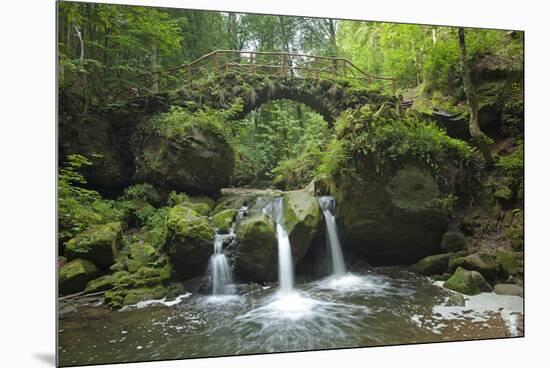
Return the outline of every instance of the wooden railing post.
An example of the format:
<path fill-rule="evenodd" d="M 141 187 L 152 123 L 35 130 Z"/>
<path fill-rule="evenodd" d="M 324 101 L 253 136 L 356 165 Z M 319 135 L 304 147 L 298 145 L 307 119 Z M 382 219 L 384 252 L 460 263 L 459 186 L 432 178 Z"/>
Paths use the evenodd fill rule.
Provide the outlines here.
<path fill-rule="evenodd" d="M 187 70 L 188 68 L 187 72 L 188 78 L 188 85 L 191 85 L 192 77 L 192 68 L 191 64 L 189 64 Z"/>
<path fill-rule="evenodd" d="M 250 68 L 250 72 L 253 76 L 255 74 L 254 61 L 254 54 L 252 53 L 251 52 L 249 58 Z"/>
<path fill-rule="evenodd" d="M 219 74 L 219 58 L 217 50 L 214 54 L 214 61 L 216 74 Z"/>
<path fill-rule="evenodd" d="M 392 78 L 392 94 L 395 95 L 396 93 L 396 79 L 394 78 Z"/>

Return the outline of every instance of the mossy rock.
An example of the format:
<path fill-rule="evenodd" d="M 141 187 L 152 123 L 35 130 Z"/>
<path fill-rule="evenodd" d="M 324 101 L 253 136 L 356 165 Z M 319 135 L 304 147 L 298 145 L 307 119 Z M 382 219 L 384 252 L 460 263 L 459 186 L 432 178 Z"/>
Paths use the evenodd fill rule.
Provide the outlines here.
<path fill-rule="evenodd" d="M 450 230 L 443 234 L 441 242 L 441 247 L 442 251 L 447 252 L 455 252 L 460 251 L 466 249 L 467 243 L 466 245 L 466 240 L 465 236 L 461 233 L 457 231 Z"/>
<path fill-rule="evenodd" d="M 84 290 L 88 282 L 96 277 L 99 273 L 99 271 L 93 263 L 84 259 L 76 259 L 67 263 L 59 269 L 59 291 L 61 295 L 65 295 L 75 293 Z"/>
<path fill-rule="evenodd" d="M 92 226 L 66 243 L 65 255 L 70 259 L 82 258 L 90 261 L 99 267 L 103 268 L 111 266 L 115 262 L 122 239 L 122 226 L 120 222 L 107 223 L 109 224 Z"/>
<path fill-rule="evenodd" d="M 519 255 L 512 252 L 508 252 L 500 250 L 496 250 L 494 254 L 499 265 L 500 265 L 503 278 L 507 278 L 509 276 L 514 276 L 518 274 L 522 269 L 520 260 L 521 258 Z"/>
<path fill-rule="evenodd" d="M 92 293 L 110 290 L 116 287 L 123 287 L 128 288 L 136 286 L 136 280 L 129 272 L 125 271 L 120 271 L 112 274 L 102 276 L 98 278 L 92 280 L 87 283 L 85 290 L 86 293 Z"/>
<path fill-rule="evenodd" d="M 109 291 L 105 293 L 105 303 L 113 309 L 118 309 L 127 306 L 136 304 L 141 301 L 161 299 L 167 295 L 168 291 L 166 287 L 162 285 L 158 285 L 153 287 L 145 287 L 133 289 L 125 289 Z"/>
<path fill-rule="evenodd" d="M 344 246 L 353 251 L 374 262 L 389 264 L 412 264 L 429 255 L 441 253 L 441 237 L 448 228 L 449 220 L 446 210 L 435 205 L 442 197 L 434 177 L 423 164 L 416 162 L 407 162 L 388 174 L 378 173 L 370 167 L 362 172 L 360 181 L 343 177 L 334 178 L 333 193 L 337 203 L 336 219 Z"/>
<path fill-rule="evenodd" d="M 493 291 L 491 287 L 480 273 L 476 271 L 469 271 L 459 266 L 455 271 L 453 275 L 446 281 L 443 286 L 449 289 L 468 295 L 476 295 L 482 292 L 488 292 Z"/>
<path fill-rule="evenodd" d="M 141 267 L 145 266 L 155 261 L 159 256 L 158 250 L 154 246 L 149 243 L 138 241 L 130 244 L 129 249 L 130 247 L 129 257 L 126 262 L 127 269 L 131 272 L 135 271 Z"/>
<path fill-rule="evenodd" d="M 487 252 L 479 252 L 464 257 L 460 257 L 456 258 L 450 260 L 449 265 L 450 270 L 453 271 L 460 267 L 470 270 L 477 271 L 483 275 L 486 279 L 491 280 L 495 280 L 498 276 L 500 272 L 500 268 L 495 255 Z"/>
<path fill-rule="evenodd" d="M 218 193 L 221 188 L 229 184 L 235 161 L 233 149 L 225 137 L 210 124 L 207 124 L 180 110 L 179 112 L 171 112 L 157 116 L 139 126 L 135 133 L 133 139 L 137 146 L 135 150 L 136 154 L 135 160 L 136 168 L 134 179 L 153 183 L 162 188 L 168 188 L 192 194 L 209 195 Z"/>
<path fill-rule="evenodd" d="M 449 262 L 453 255 L 452 253 L 448 253 L 444 254 L 441 254 L 429 256 L 422 259 L 411 267 L 416 272 L 428 276 L 438 274 L 443 274 L 448 270 Z"/>
<path fill-rule="evenodd" d="M 292 250 L 292 254 L 294 263 L 298 262 L 305 255 L 322 223 L 321 218 L 321 210 L 317 198 L 305 191 L 292 191 L 283 195 L 283 225 L 289 235 Z"/>
<path fill-rule="evenodd" d="M 212 223 L 214 227 L 218 229 L 218 232 L 223 233 L 227 233 L 229 232 L 234 221 L 238 213 L 238 211 L 234 209 L 228 209 L 217 213 L 212 218 Z"/>
<path fill-rule="evenodd" d="M 207 216 L 202 216 L 192 209 L 183 205 L 179 205 L 170 209 L 167 220 L 166 251 L 174 267 L 176 274 L 183 279 L 195 276 L 203 273 L 208 260 L 212 252 L 212 243 L 214 236 L 214 230 L 209 224 Z"/>
<path fill-rule="evenodd" d="M 225 195 L 219 198 L 218 199 L 212 213 L 214 215 L 224 210 L 229 209 L 233 209 L 237 210 L 244 206 L 250 206 L 255 201 L 258 196 L 257 194 L 231 194 L 229 195 Z"/>
<path fill-rule="evenodd" d="M 215 207 L 216 201 L 213 199 L 207 196 L 190 196 L 188 200 L 189 202 L 194 203 L 206 204 L 209 208 L 209 212 L 210 211 Z"/>
<path fill-rule="evenodd" d="M 276 251 L 277 243 L 274 221 L 268 216 L 264 214 L 259 214 L 239 222 L 236 229 L 236 233 L 238 241 L 235 270 L 241 279 L 260 282 L 265 281 L 272 281 L 276 279 L 277 265 L 277 255 Z"/>

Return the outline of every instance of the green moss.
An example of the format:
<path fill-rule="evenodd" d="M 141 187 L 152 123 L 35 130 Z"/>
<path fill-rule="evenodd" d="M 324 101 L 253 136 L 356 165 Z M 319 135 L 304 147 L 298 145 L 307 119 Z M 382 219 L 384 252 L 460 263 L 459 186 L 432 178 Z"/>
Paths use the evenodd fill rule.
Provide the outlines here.
<path fill-rule="evenodd" d="M 100 267 L 108 267 L 114 263 L 122 240 L 122 226 L 120 222 L 108 223 L 110 224 L 92 226 L 85 231 L 69 241 L 66 245 L 65 253 L 67 257 L 71 259 L 80 258 L 86 259 L 91 261 Z"/>
<path fill-rule="evenodd" d="M 499 266 L 496 259 L 495 255 L 490 253 L 484 252 L 479 252 L 464 257 L 460 257 L 450 260 L 449 265 L 450 269 L 454 270 L 460 267 L 464 268 L 468 270 L 478 271 L 486 278 L 492 280 L 496 279 L 499 273 Z"/>
<path fill-rule="evenodd" d="M 156 299 L 161 299 L 166 296 L 168 291 L 167 288 L 161 285 L 159 285 L 152 287 L 143 287 L 129 290 L 125 289 L 116 290 L 110 291 L 105 293 L 105 303 L 113 309 L 118 309 L 124 306 L 127 306 L 135 304 L 141 301 Z"/>
<path fill-rule="evenodd" d="M 458 267 L 455 271 L 453 275 L 444 283 L 444 287 L 459 292 L 463 294 L 471 295 L 475 295 L 484 292 L 489 292 L 493 289 L 491 287 L 479 272 L 475 271 L 468 271 L 462 268 L 463 267 Z"/>
<path fill-rule="evenodd" d="M 136 285 L 136 281 L 129 272 L 124 271 L 120 271 L 109 275 L 105 275 L 98 278 L 90 281 L 87 285 L 85 289 L 86 293 L 92 293 L 101 291 L 105 291 L 117 287 L 132 287 Z"/>
<path fill-rule="evenodd" d="M 273 220 L 268 216 L 263 214 L 249 218 L 238 223 L 236 231 L 238 242 L 238 256 L 236 260 L 236 269 L 240 275 L 244 275 L 247 279 L 259 281 L 273 280 L 276 274 L 276 242 L 275 225 Z"/>
<path fill-rule="evenodd" d="M 217 213 L 212 218 L 212 222 L 213 226 L 223 233 L 228 233 L 237 215 L 238 211 L 234 209 L 228 209 Z"/>
<path fill-rule="evenodd" d="M 501 266 L 502 271 L 504 277 L 513 276 L 517 274 L 520 269 L 520 263 L 516 255 L 509 252 L 502 251 L 500 250 L 495 251 L 495 256 L 498 262 Z"/>
<path fill-rule="evenodd" d="M 429 256 L 422 259 L 411 267 L 413 270 L 423 275 L 429 275 L 442 274 L 446 272 L 448 268 L 449 261 L 452 256 L 451 252 L 446 254 L 442 254 Z"/>
<path fill-rule="evenodd" d="M 211 208 L 207 203 L 195 202 L 196 203 L 191 202 L 188 202 L 184 204 L 186 205 L 186 206 L 192 209 L 199 214 L 203 216 L 207 216 L 210 212 Z"/>
<path fill-rule="evenodd" d="M 513 196 L 513 192 L 509 187 L 505 186 L 501 186 L 495 191 L 494 196 L 499 199 L 508 200 L 510 200 Z"/>
<path fill-rule="evenodd" d="M 321 210 L 317 198 L 305 191 L 293 191 L 286 193 L 283 197 L 283 224 L 289 235 L 289 238 L 292 245 L 292 253 L 294 262 L 299 261 L 306 253 L 311 243 L 321 224 Z"/>
<path fill-rule="evenodd" d="M 68 262 L 59 269 L 59 290 L 62 295 L 74 293 L 84 290 L 88 282 L 97 276 L 99 272 L 96 266 L 90 261 L 83 259 L 75 259 L 75 260 Z"/>
<path fill-rule="evenodd" d="M 211 240 L 214 235 L 214 231 L 209 225 L 206 217 L 202 216 L 193 209 L 183 205 L 179 205 L 170 209 L 167 222 L 168 231 L 170 232 L 172 237 L 177 237 L 193 239 Z"/>
<path fill-rule="evenodd" d="M 167 221 L 166 251 L 172 262 L 175 268 L 176 274 L 181 278 L 189 278 L 204 272 L 204 267 L 212 252 L 212 241 L 214 237 L 214 230 L 210 225 L 207 217 L 199 215 L 196 211 L 183 205 L 179 205 L 169 210 Z"/>
<path fill-rule="evenodd" d="M 441 195 L 436 182 L 431 174 L 415 165 L 407 165 L 397 171 L 396 175 L 392 178 L 389 184 L 389 191 L 392 196 L 392 203 L 395 207 L 407 210 L 416 211 L 426 209 Z"/>
<path fill-rule="evenodd" d="M 124 190 L 123 199 L 129 201 L 135 201 L 146 202 L 153 205 L 158 206 L 161 202 L 161 198 L 159 194 L 156 190 L 152 185 L 147 183 L 137 184 L 128 187 Z"/>

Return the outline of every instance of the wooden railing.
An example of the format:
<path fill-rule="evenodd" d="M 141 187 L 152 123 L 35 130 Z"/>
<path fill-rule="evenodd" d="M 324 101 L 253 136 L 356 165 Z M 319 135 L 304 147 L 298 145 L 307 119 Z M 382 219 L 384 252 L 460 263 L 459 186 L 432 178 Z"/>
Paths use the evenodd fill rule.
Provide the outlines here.
<path fill-rule="evenodd" d="M 384 77 L 372 75 L 363 71 L 345 58 L 279 52 L 241 51 L 235 50 L 217 50 L 204 55 L 193 62 L 165 70 L 159 74 L 169 80 L 178 80 L 180 84 L 183 78 L 189 84 L 213 73 L 217 75 L 230 72 L 253 75 L 265 75 L 283 78 L 287 77 L 308 78 L 345 78 L 362 80 L 368 84 L 376 84 L 382 88 L 390 87 L 393 95 L 396 91 L 396 79 L 391 77 Z"/>

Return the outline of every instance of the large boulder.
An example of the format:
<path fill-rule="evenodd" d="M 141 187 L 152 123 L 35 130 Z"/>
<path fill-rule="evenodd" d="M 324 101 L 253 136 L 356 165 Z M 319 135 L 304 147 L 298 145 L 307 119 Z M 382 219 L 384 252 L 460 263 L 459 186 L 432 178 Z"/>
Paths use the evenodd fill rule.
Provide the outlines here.
<path fill-rule="evenodd" d="M 74 114 L 60 114 L 59 144 L 61 157 L 71 154 L 80 154 L 91 160 L 92 166 L 84 167 L 82 171 L 88 183 L 97 187 L 108 188 L 121 188 L 129 184 L 131 175 L 126 158 L 121 153 L 121 147 L 117 138 L 122 138 L 113 129 L 111 124 L 98 116 L 88 115 L 82 118 L 78 117 Z"/>
<path fill-rule="evenodd" d="M 159 186 L 193 194 L 215 194 L 224 186 L 228 186 L 234 165 L 234 151 L 221 133 L 206 122 L 197 120 L 191 114 L 180 111 L 172 111 L 144 123 L 136 132 L 134 139 L 136 143 L 135 172 L 134 179 L 155 183 Z"/>
<path fill-rule="evenodd" d="M 298 262 L 306 253 L 311 243 L 321 224 L 321 210 L 317 199 L 309 193 L 305 191 L 293 191 L 283 195 L 283 225 L 288 233 L 292 249 L 292 254 L 294 263 Z"/>
<path fill-rule="evenodd" d="M 209 224 L 208 217 L 202 216 L 192 209 L 182 205 L 177 205 L 169 210 L 167 218 L 166 250 L 173 266 L 176 274 L 179 278 L 184 279 L 202 274 L 205 270 L 209 258 L 213 251 L 212 243 L 214 236 L 214 230 Z"/>
<path fill-rule="evenodd" d="M 104 268 L 108 267 L 114 264 L 122 241 L 122 226 L 120 222 L 114 222 L 112 223 L 92 226 L 66 243 L 65 254 L 68 259 L 73 259 L 80 258 L 89 260 L 99 267 Z"/>
<path fill-rule="evenodd" d="M 259 282 L 276 280 L 277 274 L 277 241 L 274 221 L 268 216 L 264 214 L 259 214 L 239 222 L 236 231 L 238 242 L 235 270 L 239 278 L 249 281 L 257 281 Z"/>
<path fill-rule="evenodd" d="M 476 271 L 482 274 L 486 279 L 491 280 L 495 280 L 498 276 L 500 272 L 500 267 L 494 254 L 489 253 L 485 252 L 480 252 L 461 257 L 455 258 L 450 261 L 449 265 L 451 272 L 455 270 L 460 267 L 470 270 Z"/>
<path fill-rule="evenodd" d="M 96 277 L 99 273 L 99 271 L 93 263 L 84 259 L 75 259 L 62 266 L 59 270 L 59 293 L 62 295 L 72 294 L 84 290 L 88 282 Z"/>
<path fill-rule="evenodd" d="M 404 164 L 392 174 L 377 174 L 375 170 L 365 170 L 360 181 L 353 181 L 347 178 L 338 178 L 332 191 L 337 201 L 337 219 L 344 246 L 375 262 L 388 264 L 413 263 L 424 257 L 441 252 L 440 245 L 441 239 L 448 226 L 448 217 L 444 209 L 437 205 L 438 201 L 445 196 L 440 191 L 433 175 L 420 163 L 409 162 Z"/>
<path fill-rule="evenodd" d="M 436 255 L 428 256 L 422 259 L 411 267 L 414 271 L 426 276 L 446 273 L 448 269 L 449 260 L 453 257 L 453 253 L 445 253 Z"/>
<path fill-rule="evenodd" d="M 476 271 L 470 271 L 466 270 L 461 267 L 458 267 L 452 276 L 445 282 L 443 286 L 449 289 L 468 295 L 474 295 L 478 294 L 482 292 L 489 292 L 493 289 L 491 287 L 480 273 Z"/>

